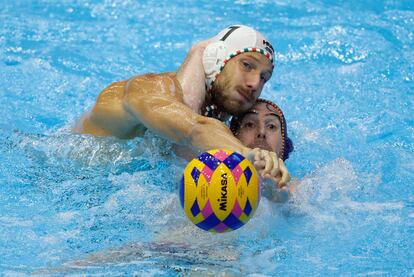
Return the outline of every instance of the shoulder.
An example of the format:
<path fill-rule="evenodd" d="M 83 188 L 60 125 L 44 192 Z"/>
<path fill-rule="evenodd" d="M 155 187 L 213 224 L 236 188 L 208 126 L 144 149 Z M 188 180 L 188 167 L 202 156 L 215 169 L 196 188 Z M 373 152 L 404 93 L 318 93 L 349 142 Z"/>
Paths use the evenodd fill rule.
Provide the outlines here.
<path fill-rule="evenodd" d="M 168 72 L 166 73 L 161 73 L 157 74 L 153 73 L 148 73 L 143 75 L 139 75 L 131 77 L 127 82 L 127 85 L 130 85 L 136 83 L 146 84 L 144 83 L 154 84 L 158 83 L 159 84 L 174 82 L 174 78 L 176 81 L 176 73 L 172 72 Z"/>
<path fill-rule="evenodd" d="M 97 103 L 106 103 L 109 101 L 115 100 L 121 98 L 127 81 L 118 81 L 112 83 L 108 86 L 98 95 L 97 99 Z"/>
<path fill-rule="evenodd" d="M 150 73 L 133 77 L 129 79 L 127 83 L 125 88 L 127 93 L 132 93 L 141 92 L 146 94 L 150 94 L 165 95 L 182 98 L 182 89 L 180 84 L 176 77 L 176 73 L 171 72 L 156 74 Z"/>

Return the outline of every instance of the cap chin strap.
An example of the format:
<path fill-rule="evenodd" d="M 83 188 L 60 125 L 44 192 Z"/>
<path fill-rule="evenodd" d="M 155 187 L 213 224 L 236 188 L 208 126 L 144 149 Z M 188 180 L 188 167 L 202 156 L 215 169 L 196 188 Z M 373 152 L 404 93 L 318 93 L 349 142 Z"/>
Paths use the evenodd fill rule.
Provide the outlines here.
<path fill-rule="evenodd" d="M 211 90 L 207 91 L 207 92 L 209 95 L 209 100 L 210 104 L 207 104 L 205 107 L 205 111 L 203 114 L 204 116 L 214 118 L 227 123 L 230 119 L 231 117 L 228 113 L 221 110 L 216 104 L 212 103 L 213 101 L 213 95 L 211 95 Z"/>
<path fill-rule="evenodd" d="M 223 111 L 220 110 L 217 105 L 213 104 L 212 105 L 206 106 L 206 111 L 204 112 L 204 116 L 214 118 L 226 123 L 229 123 L 229 121 L 231 118 L 231 116 L 227 113 Z"/>

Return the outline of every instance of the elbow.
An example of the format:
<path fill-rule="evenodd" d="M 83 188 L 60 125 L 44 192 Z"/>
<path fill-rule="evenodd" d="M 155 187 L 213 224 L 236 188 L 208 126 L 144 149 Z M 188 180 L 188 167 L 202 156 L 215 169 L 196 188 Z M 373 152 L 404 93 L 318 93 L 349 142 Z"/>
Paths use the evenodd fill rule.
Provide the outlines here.
<path fill-rule="evenodd" d="M 191 132 L 190 136 L 196 136 L 202 134 L 208 134 L 212 135 L 224 127 L 225 128 L 227 127 L 221 122 L 215 119 L 199 115 L 198 114 L 194 125 L 192 129 L 191 127 Z"/>
<path fill-rule="evenodd" d="M 199 115 L 196 120 L 193 126 L 189 131 L 187 135 L 193 145 L 208 141 L 213 142 L 217 137 L 221 137 L 224 134 L 230 132 L 225 124 L 215 119 Z"/>

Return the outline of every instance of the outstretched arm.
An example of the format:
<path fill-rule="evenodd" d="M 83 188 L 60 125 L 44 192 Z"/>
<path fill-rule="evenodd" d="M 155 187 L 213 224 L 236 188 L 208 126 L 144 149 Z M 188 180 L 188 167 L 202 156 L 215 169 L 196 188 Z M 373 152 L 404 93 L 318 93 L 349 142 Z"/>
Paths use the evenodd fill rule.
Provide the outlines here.
<path fill-rule="evenodd" d="M 243 146 L 239 140 L 233 136 L 230 130 L 221 122 L 215 119 L 202 116 L 196 113 L 182 102 L 182 95 L 179 89 L 179 85 L 175 79 L 167 75 L 157 76 L 154 75 L 150 77 L 144 76 L 135 77 L 128 82 L 125 92 L 123 102 L 124 109 L 130 114 L 137 119 L 137 124 L 141 123 L 156 133 L 173 141 L 178 144 L 185 145 L 190 144 L 195 151 L 203 151 L 215 148 L 223 148 L 230 149 L 242 153 L 246 153 L 249 149 Z"/>
<path fill-rule="evenodd" d="M 167 75 L 157 75 L 145 76 L 145 75 L 129 80 L 123 98 L 123 106 L 126 112 L 136 119 L 136 124 L 142 124 L 153 131 L 166 138 L 182 145 L 190 145 L 196 152 L 200 152 L 212 149 L 219 148 L 229 149 L 240 153 L 250 159 L 263 177 L 277 180 L 280 185 L 286 184 L 289 179 L 289 174 L 283 162 L 278 158 L 274 152 L 258 149 L 251 149 L 246 147 L 236 138 L 225 124 L 215 119 L 199 115 L 182 102 L 183 101 L 180 87 L 177 80 Z"/>

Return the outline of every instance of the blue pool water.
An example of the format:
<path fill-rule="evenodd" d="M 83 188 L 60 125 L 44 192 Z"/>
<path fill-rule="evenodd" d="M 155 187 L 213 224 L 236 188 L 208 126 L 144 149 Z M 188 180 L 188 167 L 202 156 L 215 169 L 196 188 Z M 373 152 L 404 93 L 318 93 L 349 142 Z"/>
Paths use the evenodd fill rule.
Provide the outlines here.
<path fill-rule="evenodd" d="M 414 1 L 243 1 L 66 1 L 7 1 L 0 3 L 0 104 L 0 275 L 33 274 L 143 275 L 148 276 L 200 275 L 247 276 L 414 276 L 414 63 Z M 300 183 L 296 196 L 287 204 L 274 204 L 263 198 L 254 217 L 246 226 L 232 233 L 216 235 L 201 231 L 187 221 L 178 201 L 177 186 L 185 162 L 169 154 L 171 144 L 149 133 L 144 137 L 128 141 L 70 134 L 70 129 L 83 112 L 90 108 L 99 92 L 111 82 L 147 72 L 176 71 L 191 45 L 234 23 L 241 23 L 257 28 L 272 41 L 277 52 L 275 71 L 262 96 L 277 102 L 284 111 L 296 150 L 286 164 Z"/>

